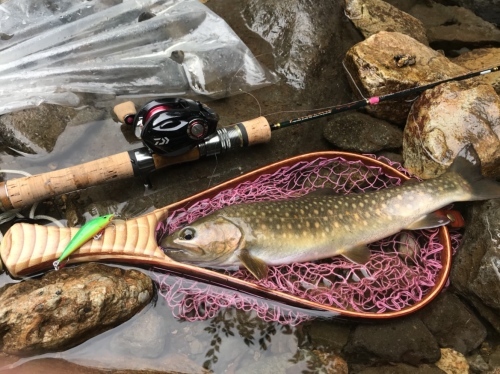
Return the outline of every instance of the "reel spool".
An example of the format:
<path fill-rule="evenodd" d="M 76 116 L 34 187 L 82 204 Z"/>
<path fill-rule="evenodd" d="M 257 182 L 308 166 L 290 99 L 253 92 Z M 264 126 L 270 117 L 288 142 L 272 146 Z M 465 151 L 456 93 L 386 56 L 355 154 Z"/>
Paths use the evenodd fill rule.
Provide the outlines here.
<path fill-rule="evenodd" d="M 202 142 L 216 131 L 219 116 L 207 106 L 197 101 L 179 98 L 163 98 L 146 103 L 137 113 L 133 102 L 126 102 L 115 106 L 114 111 L 120 121 L 125 124 L 133 126 L 135 135 L 142 140 L 145 146 L 153 153 L 166 156 L 177 156 L 187 152 Z"/>

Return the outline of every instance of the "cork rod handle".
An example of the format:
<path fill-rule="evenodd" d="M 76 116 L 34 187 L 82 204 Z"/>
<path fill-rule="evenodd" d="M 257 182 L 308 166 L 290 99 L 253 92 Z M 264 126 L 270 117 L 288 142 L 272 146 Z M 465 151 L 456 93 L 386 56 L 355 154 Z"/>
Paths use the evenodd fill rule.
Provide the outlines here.
<path fill-rule="evenodd" d="M 44 199 L 64 193 L 115 180 L 125 179 L 133 176 L 134 172 L 128 152 L 123 152 L 118 154 L 63 169 L 22 178 L 18 178 L 0 183 L 0 210 L 6 210 L 26 207 Z"/>

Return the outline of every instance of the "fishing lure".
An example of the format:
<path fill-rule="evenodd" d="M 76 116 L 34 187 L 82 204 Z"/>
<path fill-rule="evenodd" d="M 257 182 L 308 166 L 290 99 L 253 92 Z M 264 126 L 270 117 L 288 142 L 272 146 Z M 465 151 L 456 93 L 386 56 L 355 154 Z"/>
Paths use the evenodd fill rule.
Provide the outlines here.
<path fill-rule="evenodd" d="M 60 256 L 57 260 L 53 262 L 54 269 L 59 271 L 59 266 L 61 262 L 67 258 L 75 251 L 92 238 L 97 236 L 110 222 L 113 218 L 115 214 L 110 214 L 95 218 L 84 224 L 71 240 L 66 247 Z"/>

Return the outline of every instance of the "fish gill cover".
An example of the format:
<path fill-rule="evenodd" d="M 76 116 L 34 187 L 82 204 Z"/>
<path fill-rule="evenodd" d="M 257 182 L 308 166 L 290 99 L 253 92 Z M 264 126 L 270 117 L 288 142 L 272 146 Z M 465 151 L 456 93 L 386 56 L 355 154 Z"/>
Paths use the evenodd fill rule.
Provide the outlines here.
<path fill-rule="evenodd" d="M 432 289 L 442 268 L 441 253 L 443 246 L 440 242 L 438 229 L 405 231 L 369 245 L 371 252 L 370 260 L 366 265 L 355 264 L 339 256 L 327 260 L 270 267 L 268 277 L 259 281 L 245 269 L 226 273 L 234 277 L 321 304 L 359 312 L 381 313 L 401 310 L 417 303 Z M 242 183 L 234 188 L 225 190 L 212 198 L 199 201 L 190 206 L 173 211 L 166 220 L 158 224 L 156 235 L 157 239 L 208 214 L 229 205 L 250 202 L 285 199 L 301 196 L 320 188 L 330 188 L 338 194 L 359 193 L 382 189 L 401 184 L 401 178 L 384 173 L 381 167 L 366 165 L 360 161 L 350 161 L 340 157 L 331 159 L 321 158 L 309 162 L 303 161 L 289 167 L 284 167 L 271 174 L 262 175 L 255 180 Z M 242 293 L 176 277 L 171 274 L 156 274 L 160 293 L 178 317 L 192 321 L 207 319 L 216 315 L 221 308 L 234 307 L 240 309 L 255 311 L 262 319 L 295 325 L 308 318 L 303 312 L 275 304 Z M 407 176 L 411 176 L 402 166 L 383 157 L 378 157 L 380 161 L 385 162 Z M 461 236 L 455 229 L 450 235 L 453 252 L 458 246 Z"/>

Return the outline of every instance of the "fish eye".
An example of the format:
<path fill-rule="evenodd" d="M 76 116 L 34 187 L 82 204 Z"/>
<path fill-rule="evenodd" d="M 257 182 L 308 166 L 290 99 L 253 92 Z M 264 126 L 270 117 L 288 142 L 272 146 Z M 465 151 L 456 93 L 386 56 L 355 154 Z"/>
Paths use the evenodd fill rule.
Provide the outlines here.
<path fill-rule="evenodd" d="M 192 240 L 195 236 L 195 230 L 191 228 L 185 228 L 179 233 L 179 237 L 184 240 Z"/>

